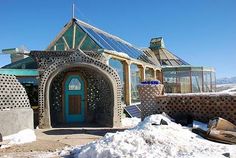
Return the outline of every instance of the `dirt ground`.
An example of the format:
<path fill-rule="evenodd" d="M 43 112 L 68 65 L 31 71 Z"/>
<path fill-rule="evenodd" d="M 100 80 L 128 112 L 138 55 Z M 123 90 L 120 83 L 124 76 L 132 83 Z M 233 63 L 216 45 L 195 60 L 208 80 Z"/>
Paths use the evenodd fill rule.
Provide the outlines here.
<path fill-rule="evenodd" d="M 102 137 L 108 132 L 112 132 L 121 131 L 125 129 L 121 129 L 99 128 L 54 128 L 52 129 L 37 129 L 36 128 L 35 133 L 37 137 L 37 141 L 30 143 L 19 145 L 12 146 L 8 148 L 0 149 L 0 157 L 9 158 L 20 158 L 24 157 L 29 158 L 34 157 L 32 158 L 43 157 L 58 157 L 59 151 L 67 147 L 86 144 L 96 140 Z"/>

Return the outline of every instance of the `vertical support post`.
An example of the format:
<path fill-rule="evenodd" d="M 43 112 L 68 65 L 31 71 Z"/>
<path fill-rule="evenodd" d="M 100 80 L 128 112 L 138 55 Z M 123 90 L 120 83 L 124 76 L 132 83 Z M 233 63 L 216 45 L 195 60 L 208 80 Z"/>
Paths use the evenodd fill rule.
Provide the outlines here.
<path fill-rule="evenodd" d="M 204 79 L 204 71 L 203 66 L 201 69 L 202 73 L 201 71 L 202 79 L 202 92 L 205 92 L 204 83 L 205 82 Z"/>
<path fill-rule="evenodd" d="M 128 61 L 124 61 L 125 78 L 124 91 L 125 89 L 125 101 L 126 105 L 131 105 L 131 80 L 130 75 L 131 77 L 130 68 L 131 63 Z"/>
<path fill-rule="evenodd" d="M 163 79 L 164 81 L 163 76 L 163 72 L 162 72 L 159 70 L 154 71 L 156 72 L 156 79 L 157 79 L 162 83 L 163 83 Z"/>
<path fill-rule="evenodd" d="M 213 92 L 212 81 L 212 72 L 210 72 L 210 92 Z M 209 72 L 208 71 L 208 73 L 209 73 Z"/>
<path fill-rule="evenodd" d="M 157 79 L 157 75 L 156 71 L 158 70 L 154 69 L 153 68 L 154 74 L 154 79 Z"/>
<path fill-rule="evenodd" d="M 190 92 L 193 93 L 192 82 L 192 70 L 190 68 Z"/>
<path fill-rule="evenodd" d="M 145 79 L 145 68 L 142 64 L 141 66 L 138 66 L 140 70 L 141 76 L 141 81 L 144 81 Z"/>

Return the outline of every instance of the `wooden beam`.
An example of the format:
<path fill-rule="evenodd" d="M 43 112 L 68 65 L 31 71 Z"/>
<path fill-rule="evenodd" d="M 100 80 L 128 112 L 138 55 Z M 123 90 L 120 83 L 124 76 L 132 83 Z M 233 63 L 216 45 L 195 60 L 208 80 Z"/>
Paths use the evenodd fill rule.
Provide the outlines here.
<path fill-rule="evenodd" d="M 144 81 L 145 79 L 145 67 L 141 65 L 138 65 L 139 70 L 140 68 L 141 81 Z"/>
<path fill-rule="evenodd" d="M 130 64 L 131 66 L 130 62 L 126 61 L 124 62 L 122 63 L 124 63 L 125 79 L 124 87 L 125 93 L 125 101 L 126 105 L 131 105 L 131 86 L 130 71 Z"/>
<path fill-rule="evenodd" d="M 52 46 L 56 44 L 56 43 L 61 37 L 68 29 L 68 28 L 74 23 L 72 19 L 67 25 L 66 23 L 66 25 L 56 38 L 50 43 L 46 50 L 49 50 Z"/>
<path fill-rule="evenodd" d="M 153 69 L 154 73 L 154 79 L 157 79 L 157 71 L 159 70 Z"/>
<path fill-rule="evenodd" d="M 77 47 L 79 50 L 80 48 L 88 35 L 86 33 L 84 36 Z"/>
<path fill-rule="evenodd" d="M 67 50 L 71 49 L 70 48 L 64 36 L 62 36 L 62 38 L 65 44 L 66 44 Z"/>

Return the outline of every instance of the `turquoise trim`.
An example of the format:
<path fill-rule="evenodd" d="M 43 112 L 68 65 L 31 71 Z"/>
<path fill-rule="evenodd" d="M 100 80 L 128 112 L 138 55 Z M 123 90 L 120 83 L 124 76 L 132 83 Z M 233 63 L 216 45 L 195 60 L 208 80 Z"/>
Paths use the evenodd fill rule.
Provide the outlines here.
<path fill-rule="evenodd" d="M 37 65 L 35 61 L 30 57 L 26 57 L 28 58 L 25 58 L 21 60 L 17 61 L 13 63 L 11 63 L 2 67 L 2 68 L 11 69 L 22 69 L 20 68 L 25 67 L 32 68 L 32 66 L 35 67 L 37 67 Z"/>
<path fill-rule="evenodd" d="M 17 76 L 39 76 L 39 74 L 38 70 L 32 69 L 0 69 L 0 74 L 12 75 Z"/>
<path fill-rule="evenodd" d="M 65 83 L 65 114 L 66 122 L 69 123 L 80 122 L 84 122 L 85 120 L 85 106 L 84 99 L 85 101 L 84 92 L 84 82 L 79 75 L 72 75 L 68 77 Z M 81 97 L 81 110 L 80 114 L 69 114 L 69 96 L 72 95 L 80 95 Z M 81 85 L 81 89 L 79 90 L 69 90 L 69 85 L 70 81 L 74 78 L 76 78 L 80 81 Z"/>

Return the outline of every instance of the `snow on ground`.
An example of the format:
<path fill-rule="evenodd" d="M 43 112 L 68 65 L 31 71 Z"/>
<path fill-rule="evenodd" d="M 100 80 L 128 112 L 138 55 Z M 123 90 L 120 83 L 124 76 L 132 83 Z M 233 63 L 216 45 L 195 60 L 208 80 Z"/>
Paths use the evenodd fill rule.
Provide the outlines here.
<path fill-rule="evenodd" d="M 130 118 L 126 118 L 128 117 L 122 119 L 122 126 L 125 127 L 134 127 L 138 125 L 138 124 L 141 120 L 141 119 L 136 117 Z"/>
<path fill-rule="evenodd" d="M 83 146 L 79 146 L 67 149 L 64 149 L 68 151 L 63 151 L 60 153 L 65 153 L 70 152 L 71 156 L 82 158 L 91 158 L 89 157 L 98 158 L 123 157 L 128 157 L 137 158 L 135 157 L 144 158 L 148 157 L 151 158 L 161 157 L 176 158 L 190 158 L 194 157 L 203 158 L 203 157 L 220 158 L 220 157 L 225 158 L 222 154 L 226 153 L 230 153 L 231 157 L 236 155 L 236 145 L 226 145 L 209 141 L 204 139 L 197 135 L 193 133 L 187 128 L 173 122 L 163 115 L 153 115 L 148 117 L 144 121 L 140 122 L 137 126 L 129 130 L 124 131 L 111 134 L 112 133 L 107 133 L 103 138 L 99 140 Z M 169 125 L 159 125 L 162 119 L 166 121 Z"/>
<path fill-rule="evenodd" d="M 219 92 L 227 93 L 230 92 L 236 92 L 236 84 L 220 84 L 216 85 L 216 91 Z"/>
<path fill-rule="evenodd" d="M 16 144 L 20 144 L 29 143 L 35 141 L 36 141 L 36 137 L 35 132 L 31 129 L 26 129 L 24 130 L 18 132 L 18 133 L 11 135 L 3 137 L 3 140 L 9 143 L 5 144 L 7 145 L 2 145 L 1 148 L 3 148 L 11 146 Z"/>

